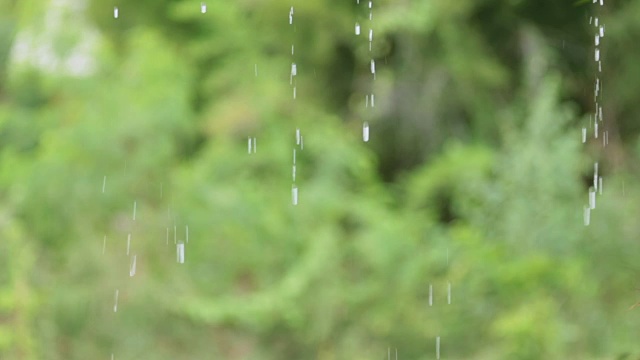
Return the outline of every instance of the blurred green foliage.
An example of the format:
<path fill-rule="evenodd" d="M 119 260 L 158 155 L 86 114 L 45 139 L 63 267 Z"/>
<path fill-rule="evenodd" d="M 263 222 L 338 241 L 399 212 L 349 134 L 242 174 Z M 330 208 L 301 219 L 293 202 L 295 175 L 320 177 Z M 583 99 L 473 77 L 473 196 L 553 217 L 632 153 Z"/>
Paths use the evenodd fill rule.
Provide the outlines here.
<path fill-rule="evenodd" d="M 637 81 L 638 2 L 621 1 L 600 7 L 587 2 L 512 0 L 448 0 L 374 1 L 371 23 L 365 1 L 207 1 L 207 14 L 200 14 L 200 2 L 171 0 L 101 1 L 0 1 L 0 359 L 163 359 L 380 359 L 396 347 L 401 359 L 435 359 L 436 337 L 440 337 L 442 359 L 620 359 L 640 356 L 638 311 L 627 310 L 640 296 L 636 291 L 640 263 L 638 166 Z M 600 138 L 580 144 L 580 131 L 594 111 L 593 88 L 597 76 L 603 81 L 605 128 L 611 136 L 605 149 Z M 583 211 L 596 160 L 605 183 L 588 227 L 583 226 Z M 602 74 L 593 65 L 593 15 L 606 25 Z M 292 158 L 295 147 L 300 204 L 291 204 Z M 297 63 L 297 98 L 294 102 L 288 78 L 292 60 Z M 176 241 L 186 241 L 185 264 L 176 263 Z M 371 123 L 371 141 L 363 144 L 360 135 L 362 121 Z M 247 155 L 247 138 L 257 138 L 257 153 Z M 376 108 L 365 108 L 365 94 L 376 94 Z M 295 128 L 301 129 L 305 149 L 295 145 Z M 378 62 L 375 82 L 370 78 L 370 58 Z M 353 35 L 354 22 L 362 23 L 363 36 Z M 371 52 L 366 37 L 370 27 L 375 31 Z M 286 18 L 292 4 L 295 9 L 293 27 Z M 135 277 L 129 274 L 133 254 L 137 260 Z M 452 303 L 447 305 L 448 286 L 452 287 Z"/>

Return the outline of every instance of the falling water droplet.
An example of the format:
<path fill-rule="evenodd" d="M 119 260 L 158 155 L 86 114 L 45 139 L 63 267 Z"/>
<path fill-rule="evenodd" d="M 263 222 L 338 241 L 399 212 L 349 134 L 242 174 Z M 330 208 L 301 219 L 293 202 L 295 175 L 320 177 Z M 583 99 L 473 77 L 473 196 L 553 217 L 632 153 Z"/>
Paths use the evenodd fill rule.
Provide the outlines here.
<path fill-rule="evenodd" d="M 595 34 L 595 46 L 599 46 L 600 42 L 600 37 L 598 33 L 596 36 Z"/>
<path fill-rule="evenodd" d="M 127 250 L 126 255 L 128 256 L 130 252 L 131 237 L 131 233 L 129 233 L 127 239 Z"/>
<path fill-rule="evenodd" d="M 595 50 L 595 61 L 599 61 L 600 59 L 600 51 L 597 47 Z"/>
<path fill-rule="evenodd" d="M 253 153 L 255 154 L 257 151 L 257 140 L 254 136 L 253 141 Z"/>
<path fill-rule="evenodd" d="M 364 143 L 369 141 L 369 126 L 368 122 L 364 122 L 363 125 L 362 134 Z"/>
<path fill-rule="evenodd" d="M 248 137 L 248 154 L 251 154 L 252 146 L 252 141 L 251 137 Z"/>
<path fill-rule="evenodd" d="M 587 130 L 584 126 L 582 129 L 582 143 L 586 143 L 587 131 Z"/>
<path fill-rule="evenodd" d="M 585 226 L 589 226 L 590 224 L 590 215 L 591 209 L 589 206 L 585 206 L 584 209 L 584 224 Z"/>
<path fill-rule="evenodd" d="M 293 5 L 290 9 L 289 18 L 289 24 L 291 25 L 293 24 L 293 20 L 294 10 Z"/>
<path fill-rule="evenodd" d="M 294 87 L 293 90 L 293 98 L 295 101 L 296 97 L 296 87 Z"/>
<path fill-rule="evenodd" d="M 598 108 L 598 112 L 599 118 L 602 123 L 603 120 L 603 113 L 602 106 L 599 106 Z"/>
<path fill-rule="evenodd" d="M 132 263 L 130 267 L 130 274 L 129 272 L 130 277 L 133 277 L 135 275 L 136 271 L 136 267 L 137 255 L 133 255 L 133 258 Z"/>
<path fill-rule="evenodd" d="M 589 205 L 591 209 L 595 209 L 596 207 L 596 192 L 594 188 L 592 186 L 589 190 Z"/>
<path fill-rule="evenodd" d="M 205 3 L 201 3 L 201 13 L 203 13 L 203 14 L 207 12 L 207 5 Z"/>
<path fill-rule="evenodd" d="M 105 193 L 106 183 L 106 178 L 107 180 L 106 174 L 103 179 L 102 192 L 103 193 Z"/>
<path fill-rule="evenodd" d="M 360 35 L 360 25 L 357 21 L 355 24 L 355 35 Z"/>
<path fill-rule="evenodd" d="M 604 36 L 604 27 L 602 24 L 599 28 L 599 34 L 602 39 Z"/>
<path fill-rule="evenodd" d="M 114 308 L 113 306 L 114 312 L 117 312 L 118 304 L 119 291 L 117 288 L 115 291 L 115 295 Z"/>
<path fill-rule="evenodd" d="M 118 7 L 114 7 L 113 15 L 115 19 L 117 19 L 119 15 L 119 11 Z"/>
<path fill-rule="evenodd" d="M 375 62 L 372 58 L 370 65 L 370 69 L 372 74 L 375 74 Z"/>
<path fill-rule="evenodd" d="M 186 235 L 185 233 L 186 237 L 186 243 L 190 242 L 189 241 L 189 229 L 187 225 L 185 228 Z"/>
<path fill-rule="evenodd" d="M 432 306 L 433 304 L 433 288 L 431 284 L 429 286 L 429 306 Z"/>
<path fill-rule="evenodd" d="M 598 185 L 599 194 L 602 195 L 603 189 L 602 185 L 603 183 L 603 178 L 601 177 L 599 177 L 599 187 Z"/>
<path fill-rule="evenodd" d="M 452 287 L 450 282 L 448 283 L 447 294 L 447 303 L 450 304 L 451 304 L 451 291 Z"/>
<path fill-rule="evenodd" d="M 436 359 L 440 359 L 440 336 L 436 337 Z"/>
<path fill-rule="evenodd" d="M 296 150 L 294 147 L 293 152 L 293 163 L 295 166 L 296 162 Z"/>
<path fill-rule="evenodd" d="M 185 263 L 184 262 L 184 252 L 185 250 L 184 243 L 181 242 L 177 244 L 177 262 L 181 264 Z"/>
<path fill-rule="evenodd" d="M 369 32 L 369 42 L 372 42 L 373 40 L 373 29 L 370 29 Z"/>
<path fill-rule="evenodd" d="M 133 212 L 133 219 L 135 222 L 136 218 L 137 203 L 138 202 L 134 201 Z"/>
<path fill-rule="evenodd" d="M 297 186 L 293 185 L 292 190 L 292 201 L 293 205 L 297 205 L 298 203 L 298 190 Z"/>
<path fill-rule="evenodd" d="M 371 94 L 371 106 L 372 108 L 375 107 L 375 99 L 374 94 Z"/>

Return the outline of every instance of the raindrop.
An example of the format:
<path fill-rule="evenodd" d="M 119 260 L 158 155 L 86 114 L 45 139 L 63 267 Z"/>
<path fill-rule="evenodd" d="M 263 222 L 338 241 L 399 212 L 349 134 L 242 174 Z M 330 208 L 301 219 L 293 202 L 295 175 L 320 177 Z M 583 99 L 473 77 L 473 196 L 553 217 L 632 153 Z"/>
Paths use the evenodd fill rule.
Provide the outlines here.
<path fill-rule="evenodd" d="M 602 195 L 603 189 L 602 185 L 603 183 L 603 178 L 601 177 L 599 177 L 599 184 L 598 186 L 599 194 Z"/>
<path fill-rule="evenodd" d="M 451 304 L 451 291 L 452 287 L 450 282 L 448 283 L 447 296 L 447 303 L 450 304 Z"/>
<path fill-rule="evenodd" d="M 294 46 L 292 43 L 291 50 L 291 54 L 294 55 Z"/>
<path fill-rule="evenodd" d="M 582 129 L 582 143 L 586 143 L 587 131 L 587 130 L 584 126 Z"/>
<path fill-rule="evenodd" d="M 186 243 L 190 242 L 189 241 L 189 229 L 187 225 L 186 228 L 186 235 L 185 233 L 186 237 Z"/>
<path fill-rule="evenodd" d="M 252 141 L 251 137 L 248 137 L 248 154 L 251 154 L 252 146 Z"/>
<path fill-rule="evenodd" d="M 594 26 L 597 27 L 598 27 L 599 22 L 599 18 L 597 17 L 596 16 Z M 596 1 L 594 0 L 594 4 Z"/>
<path fill-rule="evenodd" d="M 115 295 L 114 308 L 113 306 L 114 312 L 117 312 L 118 304 L 119 291 L 117 288 L 115 291 Z"/>
<path fill-rule="evenodd" d="M 294 10 L 293 5 L 290 9 L 289 18 L 289 23 L 290 25 L 293 24 L 293 18 Z"/>
<path fill-rule="evenodd" d="M 294 147 L 293 152 L 293 163 L 295 166 L 296 162 L 296 150 Z"/>
<path fill-rule="evenodd" d="M 596 192 L 594 188 L 593 187 L 589 189 L 589 205 L 591 209 L 595 209 L 596 207 Z"/>
<path fill-rule="evenodd" d="M 201 7 L 201 13 L 203 13 L 203 14 L 207 12 L 207 5 L 205 3 L 201 3 L 200 9 Z"/>
<path fill-rule="evenodd" d="M 604 26 L 601 25 L 599 28 L 599 31 L 600 37 L 604 37 Z"/>
<path fill-rule="evenodd" d="M 600 59 L 600 51 L 597 47 L 595 50 L 595 61 L 599 61 Z"/>
<path fill-rule="evenodd" d="M 584 224 L 585 226 L 589 226 L 590 224 L 590 215 L 591 209 L 589 206 L 585 206 L 584 209 Z"/>
<path fill-rule="evenodd" d="M 375 74 L 375 62 L 372 58 L 370 68 L 371 69 L 371 73 L 374 74 Z"/>
<path fill-rule="evenodd" d="M 298 203 L 298 190 L 297 186 L 293 185 L 292 190 L 292 201 L 293 205 L 297 205 Z"/>
<path fill-rule="evenodd" d="M 133 255 L 133 259 L 132 263 L 130 267 L 130 271 L 129 273 L 130 277 L 133 277 L 135 275 L 136 271 L 136 267 L 137 255 Z"/>
<path fill-rule="evenodd" d="M 299 145 L 300 145 L 301 141 L 301 135 L 300 130 L 298 127 L 296 130 L 296 144 Z M 294 163 L 295 161 L 295 149 L 294 151 Z"/>
<path fill-rule="evenodd" d="M 368 108 L 369 106 L 369 95 L 365 95 L 365 108 Z"/>
<path fill-rule="evenodd" d="M 253 141 L 253 153 L 255 154 L 257 151 L 257 140 L 254 136 Z"/>
<path fill-rule="evenodd" d="M 369 126 L 368 122 L 364 122 L 363 125 L 362 134 L 364 143 L 369 141 Z"/>
<path fill-rule="evenodd" d="M 292 170 L 292 174 L 293 180 L 295 183 L 296 177 L 296 165 L 293 165 Z"/>
<path fill-rule="evenodd" d="M 600 41 L 600 37 L 599 35 L 595 35 L 595 46 L 599 46 Z"/>
<path fill-rule="evenodd" d="M 371 107 L 375 107 L 374 94 L 371 94 Z"/>
<path fill-rule="evenodd" d="M 293 90 L 293 98 L 295 101 L 296 97 L 296 87 L 294 87 Z"/>
<path fill-rule="evenodd" d="M 373 40 L 373 29 L 370 29 L 369 32 L 369 42 L 372 42 Z"/>
<path fill-rule="evenodd" d="M 117 19 L 119 15 L 119 12 L 118 7 L 114 7 L 114 10 L 113 15 L 115 19 Z"/>
<path fill-rule="evenodd" d="M 372 9 L 372 1 L 369 1 L 368 5 L 369 9 Z"/>
<path fill-rule="evenodd" d="M 432 306 L 433 304 L 433 288 L 431 284 L 429 286 L 429 306 Z"/>
<path fill-rule="evenodd" d="M 600 113 L 598 113 L 601 123 L 603 120 L 603 115 L 602 106 L 599 106 L 598 111 Z"/>
<path fill-rule="evenodd" d="M 181 264 L 185 263 L 184 262 L 184 243 L 181 242 L 177 244 L 177 262 Z"/>
<path fill-rule="evenodd" d="M 436 337 L 436 359 L 440 359 L 440 336 Z"/>
<path fill-rule="evenodd" d="M 107 179 L 106 174 L 103 179 L 102 192 L 103 193 L 105 193 L 106 183 L 106 177 Z"/>
<path fill-rule="evenodd" d="M 355 35 L 360 35 L 360 24 L 357 22 L 356 21 L 355 28 Z"/>
<path fill-rule="evenodd" d="M 130 252 L 131 237 L 131 233 L 129 233 L 127 239 L 127 250 L 126 255 L 128 256 Z"/>

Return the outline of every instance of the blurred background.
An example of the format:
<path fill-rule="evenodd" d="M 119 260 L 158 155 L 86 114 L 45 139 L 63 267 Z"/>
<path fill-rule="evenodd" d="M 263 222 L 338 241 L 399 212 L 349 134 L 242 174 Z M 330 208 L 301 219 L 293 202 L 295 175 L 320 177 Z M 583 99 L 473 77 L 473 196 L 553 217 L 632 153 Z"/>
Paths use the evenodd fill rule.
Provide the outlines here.
<path fill-rule="evenodd" d="M 587 0 L 373 0 L 371 11 L 366 0 L 231 0 L 201 1 L 153 0 L 0 0 L 0 359 L 386 359 L 390 353 L 404 359 L 460 359 L 640 359 L 640 309 L 628 309 L 640 299 L 640 188 L 639 183 L 640 1 L 607 1 L 602 7 Z M 604 181 L 588 226 L 583 221 L 596 161 Z M 607 30 L 600 42 L 602 71 L 594 61 L 595 17 Z M 594 138 L 595 82 L 603 112 L 599 138 Z M 292 151 L 296 149 L 297 206 L 292 203 Z M 295 101 L 290 83 L 292 61 L 297 65 Z M 177 261 L 177 243 L 184 242 L 184 264 Z M 364 121 L 370 125 L 370 142 L 362 139 Z M 247 141 L 256 138 L 256 151 L 248 154 Z M 298 128 L 305 146 L 295 142 Z M 376 61 L 375 81 L 369 66 Z M 293 25 L 287 18 L 293 5 Z M 589 132 L 582 144 L 582 127 Z"/>

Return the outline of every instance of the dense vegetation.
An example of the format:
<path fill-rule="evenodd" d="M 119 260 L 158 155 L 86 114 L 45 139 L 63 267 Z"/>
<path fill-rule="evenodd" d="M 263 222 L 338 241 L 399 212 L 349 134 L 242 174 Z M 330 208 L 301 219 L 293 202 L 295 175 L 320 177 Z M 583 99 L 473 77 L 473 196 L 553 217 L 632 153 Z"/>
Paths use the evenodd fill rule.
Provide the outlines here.
<path fill-rule="evenodd" d="M 437 336 L 442 359 L 628 359 L 640 357 L 640 310 L 628 310 L 638 300 L 640 187 L 638 181 L 640 92 L 639 1 L 616 1 L 601 7 L 588 1 L 528 0 L 374 0 L 371 23 L 366 2 L 326 0 L 207 1 L 207 13 L 200 13 L 200 1 L 0 0 L 0 359 L 178 359 L 380 359 L 397 347 L 400 359 L 435 359 Z M 595 77 L 603 83 L 604 129 L 610 133 L 608 147 L 591 135 Z M 582 220 L 596 160 L 605 184 L 587 228 Z M 606 24 L 601 74 L 595 65 L 592 16 Z M 297 148 L 298 206 L 291 205 L 292 149 Z M 289 79 L 292 60 L 297 63 L 297 97 L 294 102 Z M 177 263 L 174 239 L 187 242 L 184 265 Z M 361 141 L 362 121 L 371 123 L 371 142 Z M 247 154 L 247 138 L 257 138 L 257 153 Z M 378 62 L 375 82 L 368 67 L 372 56 Z M 375 93 L 376 107 L 365 107 L 365 95 Z M 590 128 L 588 144 L 581 144 L 581 127 Z M 304 136 L 304 150 L 296 145 L 295 128 Z M 366 38 L 369 27 L 375 31 L 371 52 Z M 362 23 L 363 35 L 354 35 L 354 22 Z M 295 6 L 294 25 L 288 25 L 287 14 Z M 133 254 L 137 256 L 135 276 L 130 275 Z M 449 283 L 452 287 L 452 304 L 446 304 Z M 429 286 L 433 288 L 433 306 L 429 306 Z"/>

